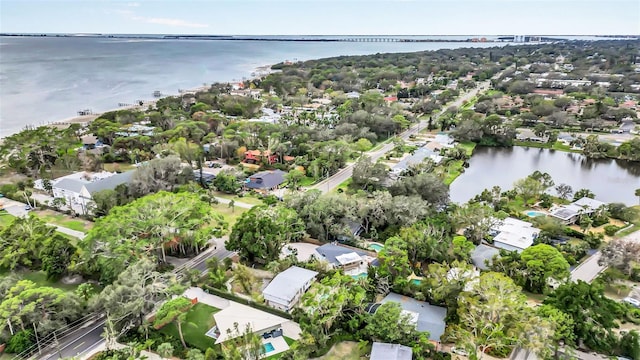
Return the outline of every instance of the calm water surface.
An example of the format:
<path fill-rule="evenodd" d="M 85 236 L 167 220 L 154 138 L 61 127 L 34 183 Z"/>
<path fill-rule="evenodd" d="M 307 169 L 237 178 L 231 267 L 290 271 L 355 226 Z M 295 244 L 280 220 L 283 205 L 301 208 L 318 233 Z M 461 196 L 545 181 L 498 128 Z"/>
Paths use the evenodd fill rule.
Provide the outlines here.
<path fill-rule="evenodd" d="M 635 163 L 612 160 L 590 160 L 579 154 L 569 153 L 544 149 L 518 147 L 508 148 L 486 148 L 477 148 L 469 161 L 470 165 L 463 174 L 452 183 L 450 188 L 452 201 L 459 203 L 464 203 L 487 188 L 497 185 L 504 190 L 511 189 L 514 182 L 529 175 L 536 170 L 549 173 L 557 184 L 564 183 L 569 184 L 575 191 L 582 188 L 591 189 L 596 195 L 597 199 L 606 202 L 620 202 L 629 205 L 637 204 L 637 199 L 634 195 L 635 189 L 640 188 L 640 163 Z"/>
<path fill-rule="evenodd" d="M 39 125 L 75 116 L 78 110 L 88 108 L 97 112 L 116 108 L 119 103 L 133 103 L 139 99 L 143 100 L 152 98 L 153 91 L 158 90 L 166 94 L 176 94 L 179 89 L 191 88 L 218 81 L 229 81 L 249 76 L 257 67 L 289 60 L 303 60 L 344 55 L 358 55 L 393 52 L 406 52 L 475 46 L 480 47 L 496 46 L 498 44 L 435 42 L 431 43 L 387 42 L 314 42 L 163 40 L 135 39 L 28 37 L 0 37 L 0 137 L 19 131 L 27 125 Z"/>

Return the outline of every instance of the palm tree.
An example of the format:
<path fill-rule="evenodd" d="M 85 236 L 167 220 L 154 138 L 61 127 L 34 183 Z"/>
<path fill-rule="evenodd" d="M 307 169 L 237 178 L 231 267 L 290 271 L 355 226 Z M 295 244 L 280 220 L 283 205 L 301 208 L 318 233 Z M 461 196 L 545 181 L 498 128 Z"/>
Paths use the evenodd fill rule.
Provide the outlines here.
<path fill-rule="evenodd" d="M 635 190 L 635 196 L 638 197 L 639 202 L 640 204 L 640 188 L 639 188 Z"/>

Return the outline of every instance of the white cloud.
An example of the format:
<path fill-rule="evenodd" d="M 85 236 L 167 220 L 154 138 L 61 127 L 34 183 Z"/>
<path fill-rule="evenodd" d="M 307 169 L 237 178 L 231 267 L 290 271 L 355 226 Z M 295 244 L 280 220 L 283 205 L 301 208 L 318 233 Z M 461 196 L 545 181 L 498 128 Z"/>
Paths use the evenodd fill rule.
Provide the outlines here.
<path fill-rule="evenodd" d="M 142 21 L 147 23 L 163 25 L 177 27 L 200 28 L 206 28 L 210 25 L 205 24 L 189 22 L 181 19 L 165 18 L 154 18 L 138 17 L 136 16 L 131 19 Z"/>
<path fill-rule="evenodd" d="M 129 4 L 128 2 L 126 6 L 131 7 L 139 7 L 140 5 L 140 3 L 136 2 L 130 2 Z"/>

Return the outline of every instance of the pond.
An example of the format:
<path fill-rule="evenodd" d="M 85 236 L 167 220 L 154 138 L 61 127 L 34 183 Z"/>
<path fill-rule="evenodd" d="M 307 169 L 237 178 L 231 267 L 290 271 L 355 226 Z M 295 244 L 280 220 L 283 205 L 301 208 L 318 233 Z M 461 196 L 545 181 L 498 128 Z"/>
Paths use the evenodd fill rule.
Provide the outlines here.
<path fill-rule="evenodd" d="M 547 149 L 516 147 L 509 148 L 477 147 L 469 163 L 469 167 L 450 186 L 451 201 L 458 203 L 464 203 L 483 191 L 496 185 L 501 187 L 504 191 L 512 188 L 514 182 L 531 174 L 536 170 L 549 173 L 556 184 L 566 183 L 572 187 L 574 191 L 584 188 L 589 189 L 595 193 L 597 199 L 607 203 L 614 202 L 620 202 L 629 205 L 637 204 L 637 199 L 634 194 L 636 189 L 640 188 L 640 163 L 606 159 L 588 159 L 580 154 L 563 152 Z"/>

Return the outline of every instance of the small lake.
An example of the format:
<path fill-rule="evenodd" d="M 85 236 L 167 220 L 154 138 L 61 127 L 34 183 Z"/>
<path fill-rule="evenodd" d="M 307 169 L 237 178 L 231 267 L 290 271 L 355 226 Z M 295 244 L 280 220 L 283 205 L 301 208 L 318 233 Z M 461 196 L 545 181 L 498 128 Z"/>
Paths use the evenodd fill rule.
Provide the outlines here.
<path fill-rule="evenodd" d="M 500 186 L 504 191 L 512 188 L 514 182 L 529 175 L 536 170 L 549 173 L 556 184 L 567 183 L 576 191 L 583 188 L 587 188 L 594 192 L 597 199 L 607 203 L 618 202 L 630 205 L 638 204 L 634 193 L 640 186 L 640 163 L 606 159 L 600 160 L 588 159 L 580 154 L 570 153 L 546 149 L 519 147 L 506 148 L 478 147 L 469 162 L 470 166 L 450 186 L 451 201 L 458 203 L 464 203 L 483 191 L 496 185 Z"/>

